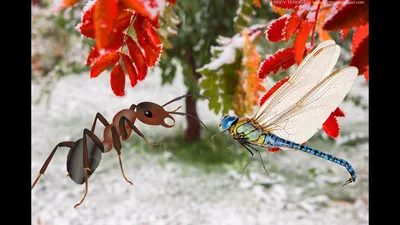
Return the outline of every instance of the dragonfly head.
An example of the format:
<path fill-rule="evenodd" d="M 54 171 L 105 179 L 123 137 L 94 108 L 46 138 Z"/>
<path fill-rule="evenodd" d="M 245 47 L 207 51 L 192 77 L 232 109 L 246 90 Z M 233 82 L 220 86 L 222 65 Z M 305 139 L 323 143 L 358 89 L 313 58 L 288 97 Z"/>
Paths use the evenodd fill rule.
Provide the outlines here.
<path fill-rule="evenodd" d="M 219 128 L 222 132 L 223 131 L 227 130 L 238 121 L 238 117 L 236 116 L 227 115 L 223 115 L 221 118 L 221 122 L 219 126 Z"/>

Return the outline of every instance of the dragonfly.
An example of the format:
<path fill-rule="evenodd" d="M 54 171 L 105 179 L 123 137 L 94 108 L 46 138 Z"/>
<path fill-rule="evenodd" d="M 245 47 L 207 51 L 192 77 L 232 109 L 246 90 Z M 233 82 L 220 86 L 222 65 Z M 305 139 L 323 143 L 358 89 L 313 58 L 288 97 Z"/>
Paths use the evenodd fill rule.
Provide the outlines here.
<path fill-rule="evenodd" d="M 299 150 L 332 162 L 344 167 L 351 176 L 341 187 L 356 181 L 357 175 L 350 163 L 345 160 L 323 152 L 320 150 L 312 148 L 304 144 L 311 137 L 319 130 L 330 115 L 338 106 L 350 90 L 358 74 L 358 68 L 351 66 L 341 68 L 331 72 L 338 60 L 340 53 L 340 46 L 336 44 L 332 39 L 321 43 L 314 47 L 295 70 L 279 88 L 268 97 L 251 118 L 234 116 L 226 114 L 221 117 L 221 122 L 219 125 L 220 133 L 227 131 L 252 155 L 246 166 L 252 160 L 255 150 L 261 156 L 259 150 L 255 147 L 270 148 L 279 148 L 283 150 Z"/>

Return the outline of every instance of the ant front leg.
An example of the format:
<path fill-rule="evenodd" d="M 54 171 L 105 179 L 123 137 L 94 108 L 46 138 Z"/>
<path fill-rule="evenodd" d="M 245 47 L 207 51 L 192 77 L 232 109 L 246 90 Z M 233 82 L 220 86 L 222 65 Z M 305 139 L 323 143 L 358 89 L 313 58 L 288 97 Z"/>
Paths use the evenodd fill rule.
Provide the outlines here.
<path fill-rule="evenodd" d="M 91 131 L 85 128 L 83 132 L 83 165 L 84 169 L 85 185 L 85 191 L 84 195 L 79 203 L 74 206 L 74 208 L 75 208 L 82 204 L 86 197 L 88 192 L 88 171 L 92 171 L 91 170 L 89 167 L 88 151 L 87 140 L 87 136 L 92 140 L 101 151 L 102 152 L 104 152 L 104 147 L 99 138 Z"/>
<path fill-rule="evenodd" d="M 105 127 L 109 125 L 108 121 L 107 121 L 103 115 L 98 112 L 97 113 L 94 120 L 91 130 L 91 132 L 94 132 L 97 120 L 98 118 L 99 120 Z"/>
<path fill-rule="evenodd" d="M 123 115 L 120 119 L 119 123 L 119 127 L 123 138 L 126 138 L 127 136 L 127 131 L 125 125 L 125 121 L 129 126 L 129 127 L 133 129 L 135 132 L 136 133 L 145 140 L 146 143 L 150 145 L 157 146 L 161 144 L 159 143 L 150 143 L 134 124 L 126 117 L 124 116 Z"/>
<path fill-rule="evenodd" d="M 55 153 L 59 146 L 60 147 L 67 147 L 72 148 L 75 143 L 76 142 L 59 142 L 61 143 L 57 144 L 50 154 L 40 170 L 39 174 L 37 176 L 32 186 L 31 190 L 32 190 L 40 178 L 42 174 L 43 175 L 47 168 Z"/>
<path fill-rule="evenodd" d="M 123 176 L 126 181 L 132 185 L 134 184 L 129 180 L 127 178 L 125 175 L 122 163 L 121 156 L 120 158 L 121 152 L 121 142 L 119 138 L 118 132 L 115 126 L 112 126 L 111 130 L 112 134 L 113 141 L 113 145 L 117 152 L 120 166 L 121 171 Z"/>

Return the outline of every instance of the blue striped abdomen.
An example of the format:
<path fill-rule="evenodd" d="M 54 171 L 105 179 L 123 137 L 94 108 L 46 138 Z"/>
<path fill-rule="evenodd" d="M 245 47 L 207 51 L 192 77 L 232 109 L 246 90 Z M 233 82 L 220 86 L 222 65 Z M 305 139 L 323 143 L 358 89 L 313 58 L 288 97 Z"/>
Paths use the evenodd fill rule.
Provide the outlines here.
<path fill-rule="evenodd" d="M 278 136 L 271 134 L 267 133 L 263 133 L 257 141 L 258 143 L 268 147 L 284 147 L 299 150 L 319 157 L 330 161 L 342 166 L 346 168 L 346 170 L 350 173 L 351 177 L 345 184 L 348 182 L 349 183 L 355 181 L 355 178 L 357 178 L 357 174 L 355 173 L 354 169 L 350 164 L 350 163 L 343 159 L 338 158 L 332 155 L 328 154 L 316 149 L 311 148 L 305 145 L 300 144 L 280 138 Z"/>

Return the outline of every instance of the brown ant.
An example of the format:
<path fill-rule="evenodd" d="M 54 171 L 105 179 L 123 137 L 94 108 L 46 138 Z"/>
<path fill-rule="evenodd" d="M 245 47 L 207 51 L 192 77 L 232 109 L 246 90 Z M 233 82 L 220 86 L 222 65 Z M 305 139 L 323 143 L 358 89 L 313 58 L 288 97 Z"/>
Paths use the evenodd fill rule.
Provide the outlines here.
<path fill-rule="evenodd" d="M 102 154 L 110 151 L 114 147 L 117 152 L 117 154 L 122 175 L 127 182 L 132 185 L 132 182 L 127 179 L 124 173 L 121 158 L 121 144 L 120 137 L 122 137 L 122 141 L 126 141 L 130 137 L 132 130 L 146 141 L 149 145 L 160 145 L 157 143 L 150 143 L 134 124 L 137 119 L 143 123 L 150 125 L 160 125 L 167 128 L 172 128 L 175 124 L 175 119 L 170 115 L 173 114 L 192 117 L 201 123 L 206 127 L 202 121 L 192 115 L 181 112 L 176 112 L 181 106 L 171 112 L 165 111 L 163 107 L 167 105 L 190 95 L 188 94 L 176 98 L 168 102 L 161 106 L 155 103 L 149 102 L 142 102 L 137 105 L 133 104 L 129 109 L 124 109 L 115 114 L 111 124 L 106 120 L 102 114 L 97 113 L 90 131 L 86 127 L 83 131 L 83 137 L 74 142 L 68 141 L 57 144 L 46 160 L 41 169 L 32 186 L 32 190 L 39 179 L 45 172 L 58 147 L 70 147 L 67 157 L 67 174 L 75 183 L 80 184 L 85 183 L 85 192 L 80 202 L 75 205 L 74 208 L 78 207 L 84 200 L 88 192 L 88 179 L 94 172 L 99 165 L 101 160 Z M 97 120 L 99 120 L 105 127 L 103 134 L 103 142 L 94 134 Z M 168 125 L 164 120 L 167 118 L 171 119 L 174 124 Z M 207 97 L 200 95 L 200 96 L 209 100 Z"/>

